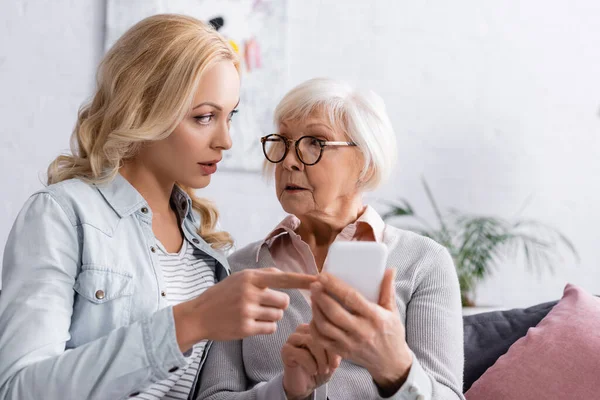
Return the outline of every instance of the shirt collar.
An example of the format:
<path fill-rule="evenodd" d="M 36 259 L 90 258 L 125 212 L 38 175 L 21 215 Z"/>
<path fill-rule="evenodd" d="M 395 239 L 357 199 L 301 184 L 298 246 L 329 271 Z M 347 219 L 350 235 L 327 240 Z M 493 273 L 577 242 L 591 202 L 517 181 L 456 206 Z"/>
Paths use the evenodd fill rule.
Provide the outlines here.
<path fill-rule="evenodd" d="M 192 211 L 192 201 L 188 194 L 181 188 L 177 185 L 175 185 L 171 196 L 171 200 L 174 205 L 176 210 L 179 214 L 182 221 L 187 217 L 191 218 L 193 222 L 195 220 L 194 215 Z"/>
<path fill-rule="evenodd" d="M 373 237 L 376 242 L 382 242 L 385 228 L 385 223 L 381 217 L 373 207 L 366 205 L 365 210 L 357 220 L 344 228 L 336 238 L 343 240 L 352 240 L 360 230 L 367 230 Z M 292 236 L 297 235 L 295 232 L 300 225 L 300 221 L 295 215 L 288 215 L 268 234 L 258 247 L 256 255 L 256 260 L 258 263 L 260 250 L 265 244 L 269 247 L 280 237 L 287 234 Z"/>
<path fill-rule="evenodd" d="M 117 174 L 111 181 L 96 185 L 101 194 L 117 214 L 122 218 L 127 217 L 143 207 L 148 207 L 148 204 L 141 194 L 120 174 Z M 193 218 L 191 200 L 187 193 L 176 184 L 171 196 L 171 200 L 173 203 L 182 220 L 191 215 Z"/>
<path fill-rule="evenodd" d="M 339 233 L 338 237 L 347 240 L 352 240 L 360 230 L 367 230 L 373 237 L 376 242 L 383 242 L 383 235 L 385 228 L 385 223 L 377 211 L 372 207 L 368 205 L 363 213 L 354 223 L 350 224 Z"/>

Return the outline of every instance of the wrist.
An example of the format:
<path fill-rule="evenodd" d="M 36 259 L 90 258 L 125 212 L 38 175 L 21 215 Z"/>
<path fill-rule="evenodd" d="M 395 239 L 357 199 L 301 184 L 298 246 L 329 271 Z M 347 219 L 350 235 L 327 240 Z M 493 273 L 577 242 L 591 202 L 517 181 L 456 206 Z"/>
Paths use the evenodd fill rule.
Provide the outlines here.
<path fill-rule="evenodd" d="M 286 400 L 306 400 L 310 399 L 313 392 L 314 391 L 310 391 L 309 393 L 298 394 L 292 393 L 286 388 L 286 384 L 285 373 L 282 382 L 283 389 L 285 396 Z"/>
<path fill-rule="evenodd" d="M 184 353 L 191 349 L 195 344 L 203 340 L 204 334 L 201 328 L 202 324 L 197 323 L 197 319 L 192 311 L 191 302 L 184 302 L 173 307 L 173 314 L 175 322 L 175 327 L 177 342 L 182 353 Z"/>
<path fill-rule="evenodd" d="M 371 373 L 373 380 L 380 390 L 382 394 L 392 395 L 398 391 L 403 385 L 407 381 L 412 365 L 413 358 L 412 353 L 408 352 L 408 355 L 403 358 L 400 362 L 395 364 L 395 367 L 388 368 L 382 371 L 378 371 Z"/>
<path fill-rule="evenodd" d="M 310 400 L 311 396 L 312 396 L 312 392 L 306 395 L 291 395 L 284 389 L 286 400 Z"/>

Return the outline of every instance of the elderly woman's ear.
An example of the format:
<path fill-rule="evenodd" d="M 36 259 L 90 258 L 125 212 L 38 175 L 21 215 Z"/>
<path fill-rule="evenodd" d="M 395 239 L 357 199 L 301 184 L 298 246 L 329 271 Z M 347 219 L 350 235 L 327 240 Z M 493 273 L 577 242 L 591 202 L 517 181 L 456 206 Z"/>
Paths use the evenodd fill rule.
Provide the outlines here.
<path fill-rule="evenodd" d="M 366 185 L 372 178 L 375 172 L 375 165 L 371 162 L 368 167 L 367 166 L 363 175 L 362 173 L 358 180 L 358 188 L 361 189 L 366 186 Z"/>

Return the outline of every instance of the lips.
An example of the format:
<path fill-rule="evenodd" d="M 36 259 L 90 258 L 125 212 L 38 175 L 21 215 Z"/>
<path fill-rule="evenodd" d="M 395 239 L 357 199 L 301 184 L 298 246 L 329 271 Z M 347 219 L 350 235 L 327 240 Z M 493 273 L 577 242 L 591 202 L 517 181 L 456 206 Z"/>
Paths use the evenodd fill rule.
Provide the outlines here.
<path fill-rule="evenodd" d="M 205 174 L 209 175 L 215 173 L 217 169 L 217 163 L 221 160 L 213 160 L 205 162 L 199 163 L 198 164 L 204 173 Z"/>
<path fill-rule="evenodd" d="M 220 159 L 214 159 L 216 160 L 212 160 L 204 162 L 200 162 L 197 164 L 206 165 L 211 165 L 219 163 L 222 160 Z"/>
<path fill-rule="evenodd" d="M 285 190 L 295 191 L 296 190 L 307 190 L 307 189 L 298 185 L 293 184 L 289 184 L 285 186 Z"/>

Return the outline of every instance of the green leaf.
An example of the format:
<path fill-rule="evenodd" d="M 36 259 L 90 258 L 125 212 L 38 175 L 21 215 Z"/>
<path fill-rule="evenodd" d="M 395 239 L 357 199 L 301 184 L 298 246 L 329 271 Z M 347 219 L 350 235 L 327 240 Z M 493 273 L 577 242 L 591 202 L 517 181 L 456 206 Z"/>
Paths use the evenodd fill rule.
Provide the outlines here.
<path fill-rule="evenodd" d="M 564 248 L 579 261 L 579 256 L 572 242 L 563 234 L 557 230 L 538 221 L 527 219 L 520 219 L 510 222 L 504 219 L 490 216 L 474 215 L 451 208 L 445 215 L 441 211 L 427 182 L 422 178 L 423 186 L 430 204 L 439 223 L 438 227 L 433 228 L 428 222 L 417 215 L 411 205 L 404 199 L 394 204 L 390 204 L 390 210 L 384 215 L 384 219 L 399 216 L 410 216 L 424 227 L 405 228 L 431 238 L 447 248 L 453 258 L 459 280 L 463 302 L 471 301 L 476 284 L 506 262 L 522 256 L 525 262 L 525 267 L 538 274 L 546 270 L 554 273 L 556 260 L 563 262 L 559 249 Z"/>
<path fill-rule="evenodd" d="M 385 220 L 393 217 L 406 216 L 415 216 L 414 210 L 408 202 L 404 199 L 400 199 L 398 203 L 387 203 L 390 207 L 390 211 L 384 214 L 382 218 Z"/>
<path fill-rule="evenodd" d="M 428 198 L 433 208 L 436 215 L 441 226 L 443 231 L 448 231 L 446 225 L 439 207 L 438 206 L 434 198 L 431 190 L 425 179 L 422 177 L 421 179 Z"/>

